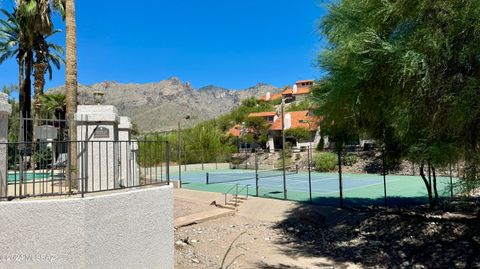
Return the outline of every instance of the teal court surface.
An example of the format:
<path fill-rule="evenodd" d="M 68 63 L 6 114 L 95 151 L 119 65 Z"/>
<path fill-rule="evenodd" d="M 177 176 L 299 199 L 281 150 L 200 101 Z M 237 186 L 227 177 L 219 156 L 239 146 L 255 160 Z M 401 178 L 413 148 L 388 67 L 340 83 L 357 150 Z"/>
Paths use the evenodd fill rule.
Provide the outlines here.
<path fill-rule="evenodd" d="M 232 169 L 234 170 L 219 170 L 181 171 L 182 187 L 188 189 L 224 193 L 233 188 L 237 184 L 242 191 L 241 195 L 256 195 L 255 170 Z M 382 175 L 374 174 L 342 174 L 343 194 L 345 205 L 355 206 L 384 205 L 384 184 Z M 415 205 L 427 203 L 428 199 L 426 188 L 420 176 L 409 176 L 387 175 L 386 179 L 387 193 L 387 204 L 392 205 Z M 339 205 L 339 178 L 337 173 L 325 173 L 311 172 L 311 189 L 312 201 L 317 204 L 334 205 Z M 310 192 L 308 172 L 286 172 L 287 200 L 310 201 Z M 269 172 L 263 171 L 259 173 L 258 188 L 258 196 L 263 197 L 284 199 L 283 185 L 283 175 L 281 171 Z M 437 177 L 437 183 L 439 194 L 443 199 L 451 196 L 451 185 L 449 177 Z M 178 179 L 178 170 L 172 168 L 171 173 L 171 179 Z M 207 171 L 209 175 L 209 184 L 206 184 Z M 453 189 L 455 185 L 455 179 L 453 179 Z M 249 185 L 247 190 L 246 185 Z"/>

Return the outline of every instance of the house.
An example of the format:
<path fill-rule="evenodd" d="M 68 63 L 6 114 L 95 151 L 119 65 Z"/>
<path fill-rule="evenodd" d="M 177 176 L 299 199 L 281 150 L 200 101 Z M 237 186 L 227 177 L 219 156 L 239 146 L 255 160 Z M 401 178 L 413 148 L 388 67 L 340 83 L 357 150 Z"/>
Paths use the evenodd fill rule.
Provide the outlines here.
<path fill-rule="evenodd" d="M 237 124 L 231 128 L 227 131 L 226 136 L 232 137 L 236 138 L 236 144 L 239 151 L 248 151 L 261 146 L 256 143 L 253 143 L 247 139 L 246 139 L 245 135 L 250 134 L 254 134 L 255 130 L 252 128 L 246 128 L 244 124 Z"/>
<path fill-rule="evenodd" d="M 285 90 L 279 94 L 272 94 L 268 92 L 265 96 L 258 97 L 260 101 L 271 101 L 280 99 L 284 98 L 286 103 L 297 101 L 301 101 L 307 98 L 307 97 L 311 92 L 311 88 L 314 84 L 314 80 L 301 80 L 297 81 L 293 87 Z"/>
<path fill-rule="evenodd" d="M 323 118 L 313 115 L 311 111 L 306 110 L 304 111 L 300 111 L 286 112 L 284 116 L 284 130 L 292 129 L 297 128 L 304 128 L 310 131 L 311 134 L 309 139 L 306 141 L 298 141 L 298 139 L 294 137 L 290 137 L 286 136 L 286 142 L 292 143 L 292 146 L 296 148 L 307 147 L 312 143 L 312 147 L 316 147 L 320 141 L 320 124 Z M 271 151 L 282 148 L 282 118 L 278 117 L 274 122 L 270 128 L 269 136 L 268 147 Z"/>
<path fill-rule="evenodd" d="M 266 95 L 262 96 L 259 97 L 259 100 L 262 101 L 266 101 L 266 102 L 282 99 L 282 93 L 276 94 L 272 94 L 269 92 L 267 92 Z"/>
<path fill-rule="evenodd" d="M 251 113 L 247 116 L 250 118 L 255 117 L 259 117 L 264 118 L 267 123 L 273 124 L 274 121 L 278 118 L 277 113 L 278 112 L 259 112 L 257 113 Z"/>
<path fill-rule="evenodd" d="M 285 130 L 297 128 L 305 128 L 311 132 L 310 140 L 304 141 L 298 141 L 298 139 L 294 137 L 286 137 L 286 141 L 296 148 L 300 148 L 304 146 L 308 147 L 312 142 L 312 147 L 317 145 L 320 140 L 319 126 L 320 128 L 321 117 L 312 115 L 310 111 L 303 111 L 285 112 L 285 121 L 284 126 Z M 253 113 L 249 114 L 249 117 L 261 117 L 271 124 L 268 133 L 268 141 L 266 147 L 271 151 L 282 148 L 282 121 L 281 116 L 279 116 L 277 112 L 261 112 L 259 113 Z"/>
<path fill-rule="evenodd" d="M 299 88 L 311 88 L 314 84 L 314 80 L 301 80 L 296 82 L 296 86 Z"/>

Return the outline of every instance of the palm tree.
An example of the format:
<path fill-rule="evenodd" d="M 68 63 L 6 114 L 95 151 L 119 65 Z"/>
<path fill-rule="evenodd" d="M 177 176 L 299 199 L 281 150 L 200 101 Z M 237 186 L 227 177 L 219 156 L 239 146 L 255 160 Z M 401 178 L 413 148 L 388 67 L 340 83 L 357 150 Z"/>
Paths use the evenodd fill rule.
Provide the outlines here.
<path fill-rule="evenodd" d="M 65 95 L 63 94 L 45 94 L 40 97 L 42 105 L 41 111 L 46 114 L 53 115 L 55 119 L 64 119 L 65 117 L 66 106 Z"/>
<path fill-rule="evenodd" d="M 77 54 L 76 33 L 75 0 L 63 0 L 65 6 L 66 34 L 66 108 L 67 118 L 71 120 L 70 131 L 70 140 L 73 141 L 77 140 L 77 136 L 76 125 L 74 119 L 74 115 L 77 109 L 77 90 L 78 86 L 77 77 Z M 70 150 L 70 162 L 74 167 L 70 171 L 70 178 L 76 178 L 77 148 L 75 144 L 71 143 Z"/>
<path fill-rule="evenodd" d="M 34 44 L 34 48 L 36 59 L 34 65 L 34 101 L 35 116 L 34 117 L 34 127 L 39 126 L 40 113 L 42 105 L 42 99 L 40 98 L 44 92 L 45 79 L 45 75 L 48 71 L 50 81 L 52 78 L 52 64 L 55 68 L 60 69 L 60 65 L 65 62 L 62 57 L 64 51 L 62 47 L 52 43 L 48 42 L 47 39 L 56 33 L 60 32 L 60 30 L 54 30 L 51 34 L 44 36 L 39 35 L 36 39 Z M 33 138 L 35 142 L 35 132 Z"/>
<path fill-rule="evenodd" d="M 33 44 L 31 36 L 31 32 L 27 29 L 25 21 L 17 18 L 17 11 L 16 9 L 11 13 L 3 9 L 0 12 L 6 16 L 6 19 L 0 19 L 0 64 L 10 58 L 16 57 L 19 68 L 19 104 L 22 117 L 29 117 L 31 109 L 31 82 L 30 77 L 33 61 Z"/>
<path fill-rule="evenodd" d="M 26 113 L 26 117 L 30 117 L 31 97 L 31 75 L 34 62 L 34 58 L 33 49 L 37 54 L 37 58 L 41 57 L 39 62 L 38 58 L 35 65 L 41 70 L 37 70 L 38 74 L 36 83 L 40 88 L 42 79 L 39 78 L 41 74 L 45 75 L 45 69 L 48 66 L 43 63 L 39 63 L 45 59 L 46 52 L 42 52 L 41 45 L 46 46 L 46 42 L 43 42 L 46 36 L 50 36 L 53 32 L 53 25 L 51 19 L 51 6 L 58 7 L 58 10 L 62 11 L 59 4 L 61 0 L 16 0 L 16 8 L 15 17 L 21 22 L 22 28 L 26 34 L 23 43 L 28 44 L 28 49 L 25 58 L 25 79 L 23 87 L 25 90 L 25 97 L 28 98 L 29 102 L 24 104 L 26 111 L 28 108 L 28 113 Z M 35 89 L 37 93 L 40 89 Z M 28 127 L 29 131 L 28 133 L 32 133 Z"/>

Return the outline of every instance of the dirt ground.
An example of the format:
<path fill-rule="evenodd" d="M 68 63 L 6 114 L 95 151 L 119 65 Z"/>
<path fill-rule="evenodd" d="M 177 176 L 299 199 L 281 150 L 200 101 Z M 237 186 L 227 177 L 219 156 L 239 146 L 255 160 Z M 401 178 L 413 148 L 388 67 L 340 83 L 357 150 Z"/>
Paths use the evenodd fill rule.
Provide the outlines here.
<path fill-rule="evenodd" d="M 175 229 L 175 260 L 176 268 L 288 268 L 292 269 L 309 268 L 480 268 L 480 201 L 478 197 L 474 199 L 454 201 L 435 210 L 422 207 L 408 208 L 388 208 L 339 209 L 330 207 L 314 206 L 296 202 L 257 198 L 252 198 L 240 206 L 235 215 Z M 175 216 L 184 216 L 204 210 L 210 211 L 216 207 L 210 205 L 211 201 L 223 202 L 223 196 L 219 194 L 187 190 L 175 190 Z"/>
<path fill-rule="evenodd" d="M 291 253 L 291 247 L 297 244 L 292 242 L 288 234 L 277 227 L 278 223 L 286 219 L 290 211 L 299 206 L 294 202 L 267 199 L 251 198 L 241 206 L 235 215 L 176 229 L 175 234 L 175 256 L 176 268 L 221 268 L 223 258 L 223 268 L 355 268 L 359 267 L 351 263 L 336 262 L 324 257 L 313 257 L 299 253 Z M 223 197 L 216 194 L 184 190 L 175 190 L 175 217 L 184 216 L 200 210 L 211 210 L 215 207 L 208 205 L 214 200 L 221 202 Z M 326 209 L 324 213 L 328 213 L 333 219 L 335 209 Z"/>

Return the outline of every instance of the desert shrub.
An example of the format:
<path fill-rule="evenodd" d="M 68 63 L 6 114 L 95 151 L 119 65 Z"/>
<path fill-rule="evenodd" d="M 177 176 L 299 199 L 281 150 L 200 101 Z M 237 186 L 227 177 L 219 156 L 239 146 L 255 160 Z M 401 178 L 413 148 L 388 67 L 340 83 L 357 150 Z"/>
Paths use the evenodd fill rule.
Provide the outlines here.
<path fill-rule="evenodd" d="M 370 162 L 364 167 L 364 171 L 368 173 L 369 174 L 375 174 L 382 173 L 383 169 L 382 168 L 382 162 L 378 159 L 376 159 Z"/>
<path fill-rule="evenodd" d="M 336 154 L 327 152 L 323 152 L 315 154 L 313 159 L 315 166 L 315 170 L 319 171 L 320 172 L 330 172 L 336 170 L 337 164 L 337 158 L 338 158 Z"/>
<path fill-rule="evenodd" d="M 348 155 L 344 157 L 342 161 L 342 164 L 346 166 L 352 166 L 358 162 L 358 156 L 354 155 Z"/>
<path fill-rule="evenodd" d="M 285 167 L 287 168 L 293 166 L 294 164 L 291 158 L 285 158 Z M 282 158 L 280 158 L 276 161 L 275 166 L 275 168 L 279 169 L 283 167 Z"/>
<path fill-rule="evenodd" d="M 287 148 L 284 150 L 280 150 L 279 153 L 279 159 L 282 159 L 283 155 L 285 155 L 285 158 L 291 158 L 293 156 L 293 152 L 291 148 Z"/>

